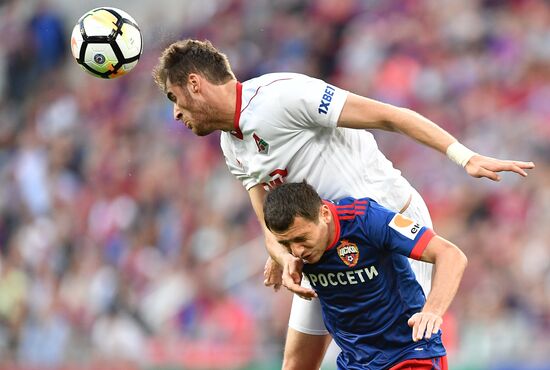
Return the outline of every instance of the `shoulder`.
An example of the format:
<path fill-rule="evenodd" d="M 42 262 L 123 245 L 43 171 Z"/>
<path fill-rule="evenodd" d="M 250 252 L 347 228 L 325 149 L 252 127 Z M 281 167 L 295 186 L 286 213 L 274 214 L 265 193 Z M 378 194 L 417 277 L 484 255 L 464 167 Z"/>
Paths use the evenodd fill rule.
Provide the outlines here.
<path fill-rule="evenodd" d="M 289 73 L 270 73 L 249 80 L 242 83 L 242 105 L 241 112 L 256 111 L 259 109 L 266 109 L 268 114 L 273 114 L 277 109 L 281 108 L 281 100 L 287 95 L 287 91 L 291 91 L 292 87 L 288 83 L 300 75 Z M 273 104 L 277 102 L 278 104 Z"/>
<path fill-rule="evenodd" d="M 306 89 L 314 85 L 326 85 L 327 83 L 322 80 L 302 74 L 296 73 L 268 73 L 246 81 L 242 83 L 243 87 L 243 93 L 257 93 L 269 91 L 272 92 L 282 92 L 281 96 L 290 96 L 302 93 L 301 89 Z"/>
<path fill-rule="evenodd" d="M 334 207 L 334 210 L 338 216 L 340 220 L 349 220 L 361 217 L 361 218 L 366 216 L 369 206 L 370 202 L 375 202 L 369 198 L 360 198 L 346 197 L 332 203 Z"/>
<path fill-rule="evenodd" d="M 269 73 L 251 79 L 243 82 L 243 90 L 256 90 L 262 88 L 268 87 L 275 88 L 284 85 L 288 85 L 291 81 L 295 82 L 308 77 L 308 76 L 296 73 Z"/>
<path fill-rule="evenodd" d="M 289 112 L 295 113 L 296 109 L 303 104 L 303 96 L 307 96 L 308 90 L 304 86 L 304 80 L 312 79 L 305 75 L 294 73 L 270 73 L 249 80 L 242 83 L 242 100 L 241 111 L 242 117 L 249 117 L 253 111 L 256 122 L 262 117 L 271 123 L 280 122 L 286 126 L 293 117 L 289 117 Z"/>
<path fill-rule="evenodd" d="M 396 213 L 382 206 L 372 199 L 367 197 L 363 198 L 358 198 L 346 197 L 334 203 L 334 209 L 340 220 L 347 220 L 357 222 L 361 222 L 374 225 L 377 224 L 388 224 L 392 219 Z"/>
<path fill-rule="evenodd" d="M 354 205 L 369 205 L 370 203 L 374 203 L 378 204 L 372 199 L 367 197 L 363 198 L 345 197 L 338 200 L 329 201 L 337 207 L 344 207 Z"/>
<path fill-rule="evenodd" d="M 381 205 L 374 200 L 370 199 L 368 212 L 371 218 L 375 218 L 379 219 L 388 220 L 394 217 L 396 213 L 396 212 L 393 211 Z"/>

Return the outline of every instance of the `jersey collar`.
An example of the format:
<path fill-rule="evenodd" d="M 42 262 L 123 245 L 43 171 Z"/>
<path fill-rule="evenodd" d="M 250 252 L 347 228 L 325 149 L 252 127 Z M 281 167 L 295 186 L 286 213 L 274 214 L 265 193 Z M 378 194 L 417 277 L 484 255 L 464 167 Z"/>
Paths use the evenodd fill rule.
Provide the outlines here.
<path fill-rule="evenodd" d="M 236 104 L 234 118 L 234 130 L 230 132 L 233 135 L 238 138 L 242 140 L 243 139 L 243 135 L 240 129 L 239 123 L 241 114 L 242 98 L 242 84 L 238 81 L 237 80 L 236 87 Z"/>
<path fill-rule="evenodd" d="M 333 241 L 331 243 L 325 250 L 329 250 L 333 248 L 336 244 L 340 238 L 340 233 L 341 229 L 340 226 L 340 222 L 336 208 L 334 204 L 325 200 L 323 200 L 324 204 L 328 206 L 331 213 L 333 217 L 332 216 L 332 221 L 334 225 L 335 229 Z"/>

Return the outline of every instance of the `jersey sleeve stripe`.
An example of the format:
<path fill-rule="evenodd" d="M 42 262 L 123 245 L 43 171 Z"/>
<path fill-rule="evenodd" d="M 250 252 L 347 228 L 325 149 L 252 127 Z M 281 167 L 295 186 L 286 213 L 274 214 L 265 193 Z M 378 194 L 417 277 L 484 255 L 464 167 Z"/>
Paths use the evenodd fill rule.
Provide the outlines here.
<path fill-rule="evenodd" d="M 362 212 L 366 212 L 366 208 L 358 208 L 356 209 L 336 209 L 336 211 L 340 214 Z"/>
<path fill-rule="evenodd" d="M 431 229 L 426 229 L 422 236 L 419 239 L 413 249 L 412 249 L 409 257 L 413 259 L 420 260 L 421 257 L 423 252 L 432 238 L 436 235 Z"/>
<path fill-rule="evenodd" d="M 369 202 L 365 200 L 363 201 L 355 201 L 352 203 L 348 204 L 336 205 L 337 208 L 348 208 L 358 206 L 366 206 L 368 203 Z"/>
<path fill-rule="evenodd" d="M 342 207 L 336 206 L 336 209 L 340 211 L 341 210 L 348 210 L 359 209 L 364 210 L 366 209 L 366 205 L 358 205 L 354 207 Z"/>
<path fill-rule="evenodd" d="M 338 205 L 334 205 L 334 208 L 338 214 L 341 220 L 351 220 L 358 216 L 364 215 L 368 204 L 368 200 L 356 200 L 350 204 Z"/>
<path fill-rule="evenodd" d="M 342 220 L 351 220 L 355 219 L 356 215 L 349 215 L 347 216 L 340 216 L 339 219 Z"/>

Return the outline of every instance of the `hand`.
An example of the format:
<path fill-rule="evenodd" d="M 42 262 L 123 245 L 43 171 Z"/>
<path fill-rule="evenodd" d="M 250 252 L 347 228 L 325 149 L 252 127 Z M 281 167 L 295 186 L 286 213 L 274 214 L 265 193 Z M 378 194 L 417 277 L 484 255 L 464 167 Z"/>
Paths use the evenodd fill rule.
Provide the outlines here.
<path fill-rule="evenodd" d="M 465 167 L 466 170 L 469 175 L 478 178 L 485 177 L 495 181 L 500 181 L 501 177 L 496 172 L 509 171 L 514 172 L 524 177 L 528 176 L 524 169 L 531 169 L 535 167 L 534 162 L 527 162 L 507 160 L 502 160 L 481 155 L 478 154 L 473 156 L 468 162 Z"/>
<path fill-rule="evenodd" d="M 314 290 L 310 288 L 306 288 L 301 286 L 302 272 L 303 264 L 302 260 L 290 254 L 285 258 L 285 263 L 283 267 L 282 280 L 283 285 L 289 290 L 304 299 L 309 300 L 317 296 Z"/>
<path fill-rule="evenodd" d="M 420 312 L 415 314 L 408 320 L 408 324 L 412 329 L 412 338 L 414 342 L 416 342 L 424 338 L 427 339 L 431 338 L 431 334 L 436 334 L 439 330 L 443 321 L 441 316 L 430 312 Z"/>
<path fill-rule="evenodd" d="M 274 291 L 277 292 L 280 288 L 282 284 L 282 274 L 283 270 L 281 266 L 274 260 L 269 256 L 264 267 L 264 285 L 268 287 L 273 286 Z"/>

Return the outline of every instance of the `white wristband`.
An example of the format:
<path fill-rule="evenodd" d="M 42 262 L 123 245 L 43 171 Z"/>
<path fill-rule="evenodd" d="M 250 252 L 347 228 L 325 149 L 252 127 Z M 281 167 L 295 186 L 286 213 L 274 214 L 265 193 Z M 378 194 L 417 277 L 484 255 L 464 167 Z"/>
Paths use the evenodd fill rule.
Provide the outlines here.
<path fill-rule="evenodd" d="M 454 142 L 447 147 L 446 153 L 447 157 L 460 166 L 465 167 L 468 162 L 473 156 L 478 154 L 458 142 Z"/>

